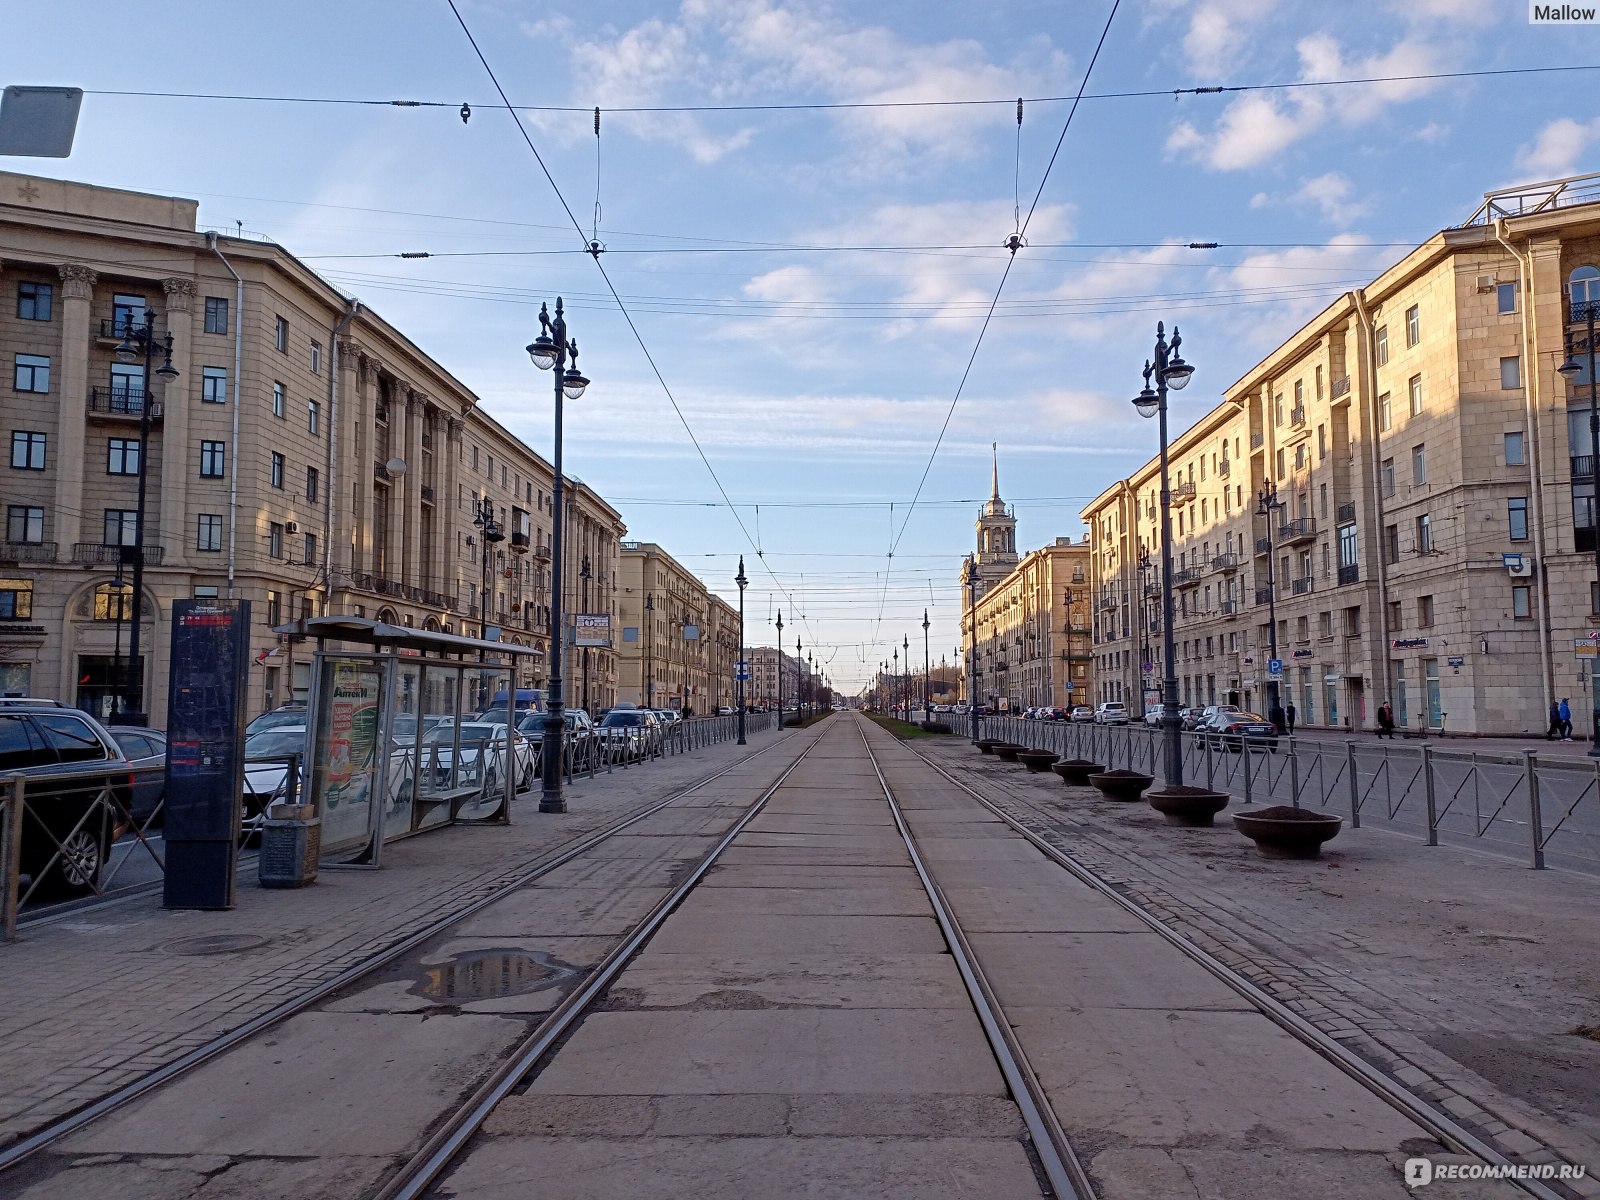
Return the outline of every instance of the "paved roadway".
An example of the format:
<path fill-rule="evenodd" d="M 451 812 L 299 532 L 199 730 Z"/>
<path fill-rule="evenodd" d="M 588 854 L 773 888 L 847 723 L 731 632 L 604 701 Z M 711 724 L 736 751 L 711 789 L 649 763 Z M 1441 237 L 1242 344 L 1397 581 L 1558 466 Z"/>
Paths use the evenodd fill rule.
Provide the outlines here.
<path fill-rule="evenodd" d="M 802 750 L 816 747 L 529 1084 L 503 1103 L 439 1187 L 440 1196 L 665 1199 L 669 1197 L 1037 1197 L 1041 1191 L 1019 1120 L 868 760 L 860 731 L 866 730 L 931 872 L 955 911 L 1058 1118 L 1103 1197 L 1404 1197 L 1398 1165 L 1417 1152 L 1445 1157 L 1427 1132 L 1364 1089 L 1107 898 L 1063 870 L 905 747 L 853 714 L 801 733 L 474 915 L 395 968 L 297 1016 L 23 1164 L 15 1196 L 32 1200 L 89 1194 L 196 1198 L 362 1196 L 648 911 Z M 1433 1185 L 1430 1196 L 1510 1196 L 1506 1184 Z M 326 876 L 311 904 L 371 877 Z M 491 829 L 433 835 L 446 845 L 497 836 Z"/>

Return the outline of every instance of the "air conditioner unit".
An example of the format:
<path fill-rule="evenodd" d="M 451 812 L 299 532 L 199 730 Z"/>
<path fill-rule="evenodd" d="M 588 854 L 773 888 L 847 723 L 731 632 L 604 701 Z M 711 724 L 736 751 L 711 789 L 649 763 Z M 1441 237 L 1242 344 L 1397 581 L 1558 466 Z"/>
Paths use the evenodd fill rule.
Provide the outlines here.
<path fill-rule="evenodd" d="M 1503 561 L 1511 577 L 1530 578 L 1535 574 L 1535 564 L 1533 558 L 1529 555 L 1514 553 L 1507 553 L 1502 555 Z"/>
<path fill-rule="evenodd" d="M 1493 290 L 1498 282 L 1495 275 L 1478 275 L 1476 279 L 1476 290 L 1480 293 L 1485 293 Z"/>
<path fill-rule="evenodd" d="M 293 521 L 290 521 L 285 524 L 285 532 L 289 534 L 294 534 L 298 532 L 298 527 L 297 523 Z"/>

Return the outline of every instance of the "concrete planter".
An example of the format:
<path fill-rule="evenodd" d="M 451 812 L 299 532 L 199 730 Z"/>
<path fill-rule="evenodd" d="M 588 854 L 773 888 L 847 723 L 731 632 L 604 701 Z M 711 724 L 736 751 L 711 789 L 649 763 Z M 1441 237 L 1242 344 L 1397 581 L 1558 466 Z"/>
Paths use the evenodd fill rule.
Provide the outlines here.
<path fill-rule="evenodd" d="M 984 739 L 979 739 L 975 744 L 982 754 L 987 755 L 992 755 L 996 747 L 1006 743 L 1000 739 L 986 738 Z"/>
<path fill-rule="evenodd" d="M 1004 761 L 1011 762 L 1018 762 L 1018 754 L 1028 749 L 1025 745 L 1011 743 L 1001 743 L 994 747 L 995 754 Z"/>
<path fill-rule="evenodd" d="M 1123 769 L 1094 773 L 1089 776 L 1089 783 L 1098 789 L 1106 799 L 1121 802 L 1137 802 L 1154 781 L 1154 776 Z"/>
<path fill-rule="evenodd" d="M 1063 759 L 1053 764 L 1051 769 L 1060 776 L 1065 784 L 1073 786 L 1088 786 L 1090 775 L 1104 771 L 1104 766 L 1085 759 Z"/>
<path fill-rule="evenodd" d="M 1314 859 L 1320 857 L 1322 844 L 1336 836 L 1343 826 L 1342 817 L 1281 805 L 1238 812 L 1233 815 L 1235 826 L 1243 835 L 1253 840 L 1261 856 L 1273 859 Z"/>
<path fill-rule="evenodd" d="M 1023 750 L 1018 755 L 1018 760 L 1024 764 L 1030 772 L 1041 773 L 1050 769 L 1057 759 L 1055 752 L 1048 750 Z"/>
<path fill-rule="evenodd" d="M 1145 798 L 1152 807 L 1162 814 L 1167 824 L 1194 827 L 1213 826 L 1215 814 L 1226 808 L 1229 798 L 1228 794 L 1197 787 L 1182 786 L 1149 793 Z"/>

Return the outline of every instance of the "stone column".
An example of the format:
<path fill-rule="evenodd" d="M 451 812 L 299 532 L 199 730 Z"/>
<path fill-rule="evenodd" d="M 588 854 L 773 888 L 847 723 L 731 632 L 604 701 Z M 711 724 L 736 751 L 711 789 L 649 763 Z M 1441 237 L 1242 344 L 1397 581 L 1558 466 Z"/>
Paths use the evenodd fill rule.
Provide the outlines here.
<path fill-rule="evenodd" d="M 403 537 L 404 549 L 402 582 L 413 587 L 421 587 L 426 574 L 421 558 L 422 544 L 422 528 L 421 489 L 423 482 L 423 456 L 421 446 L 421 434 L 427 411 L 426 397 L 411 391 L 405 401 L 406 419 L 402 454 L 408 466 L 403 481 L 404 489 L 399 495 L 403 517 Z"/>
<path fill-rule="evenodd" d="M 410 514 L 407 500 L 415 485 L 411 475 L 412 464 L 408 442 L 409 417 L 413 402 L 410 389 L 402 383 L 393 390 L 389 407 L 389 458 L 400 457 L 406 461 L 408 470 L 397 478 L 391 477 L 388 486 L 388 516 L 385 561 L 388 578 L 404 585 L 406 578 L 405 543 Z"/>
<path fill-rule="evenodd" d="M 173 334 L 172 362 L 179 373 L 178 379 L 164 385 L 152 374 L 152 393 L 160 397 L 163 414 L 162 422 L 152 425 L 152 443 L 158 433 L 161 449 L 158 474 L 152 474 L 146 485 L 159 487 L 159 520 L 152 539 L 164 548 L 164 565 L 181 565 L 188 559 L 196 532 L 187 522 L 189 472 L 184 469 L 189 453 L 189 397 L 199 394 L 198 381 L 192 377 L 192 332 L 195 284 L 190 278 L 171 278 L 161 281 L 166 295 L 165 330 Z M 233 379 L 230 367 L 229 404 L 240 403 L 239 381 Z M 154 473 L 158 461 L 152 454 L 146 465 Z M 229 471 L 237 470 L 238 463 L 230 460 Z M 155 503 L 154 494 L 147 496 L 147 503 Z M 159 358 L 153 362 L 153 369 L 160 365 Z"/>
<path fill-rule="evenodd" d="M 53 539 L 58 543 L 61 559 L 69 561 L 74 543 L 84 540 L 82 524 L 84 493 L 86 414 L 90 386 L 88 361 L 91 337 L 91 304 L 98 273 L 86 266 L 68 263 L 58 267 L 62 282 L 62 333 L 57 378 L 57 409 L 60 421 L 54 446 L 49 448 L 54 461 L 56 485 Z M 94 541 L 102 536 L 97 523 L 86 540 Z"/>
<path fill-rule="evenodd" d="M 463 423 L 459 418 L 447 416 L 442 422 L 445 432 L 441 481 L 436 491 L 435 516 L 438 590 L 448 598 L 458 596 L 457 546 L 461 516 L 457 498 L 459 464 Z"/>
<path fill-rule="evenodd" d="M 356 569 L 356 539 L 359 527 L 356 521 L 354 497 L 358 480 L 355 451 L 356 431 L 360 425 L 361 399 L 359 392 L 361 353 L 359 342 L 343 337 L 338 344 L 337 411 L 325 411 L 319 436 L 332 440 L 332 472 L 327 484 L 327 499 L 334 574 L 343 577 Z"/>
<path fill-rule="evenodd" d="M 351 455 L 350 472 L 345 485 L 351 489 L 353 509 L 352 571 L 360 573 L 373 570 L 372 551 L 374 427 L 378 381 L 379 362 L 371 357 L 362 357 L 358 385 L 351 393 L 355 400 L 346 427 L 350 434 Z"/>

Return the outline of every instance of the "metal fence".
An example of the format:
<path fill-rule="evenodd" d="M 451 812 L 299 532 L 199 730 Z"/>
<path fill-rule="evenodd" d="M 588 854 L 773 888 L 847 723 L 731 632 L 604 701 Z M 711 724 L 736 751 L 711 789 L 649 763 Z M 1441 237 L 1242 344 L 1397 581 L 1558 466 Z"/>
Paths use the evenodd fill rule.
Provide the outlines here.
<path fill-rule="evenodd" d="M 1403 833 L 1429 844 L 1474 847 L 1521 859 L 1539 870 L 1551 866 L 1600 873 L 1600 759 L 1544 758 L 1530 748 L 1514 755 L 1395 744 L 1389 741 L 1284 737 L 1272 745 L 1247 740 L 1235 749 L 1217 735 L 1181 733 L 1185 782 L 1226 792 L 1249 804 L 1282 804 L 1338 812 L 1354 827 L 1368 825 Z M 1106 766 L 1162 775 L 1161 729 L 1147 726 L 1110 726 L 991 717 L 981 721 L 982 735 L 1054 751 L 1063 757 L 1088 759 Z"/>

